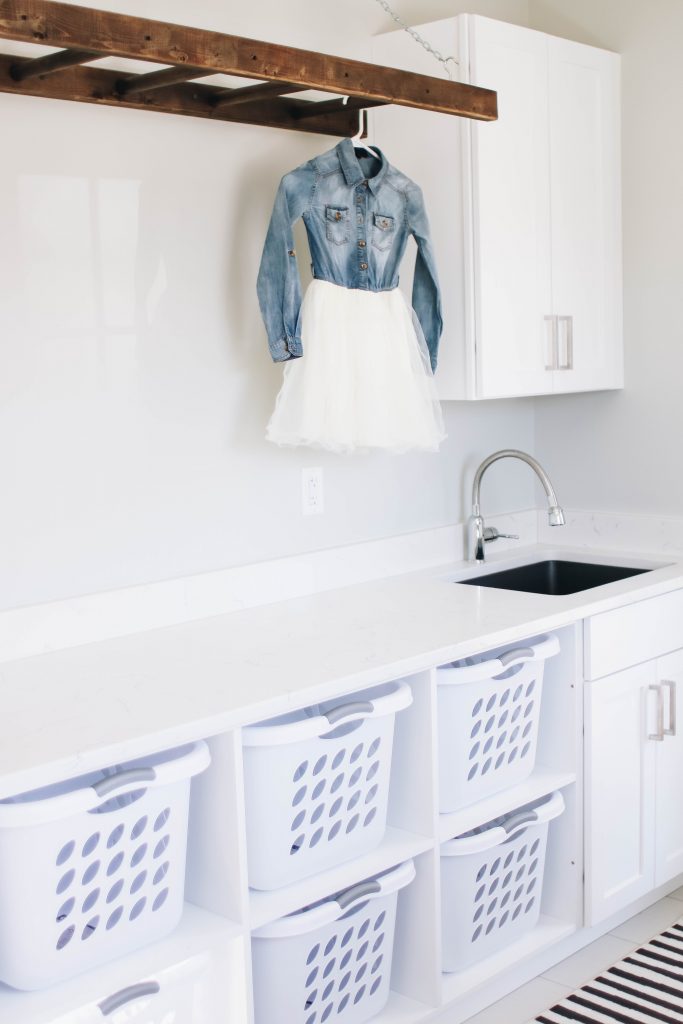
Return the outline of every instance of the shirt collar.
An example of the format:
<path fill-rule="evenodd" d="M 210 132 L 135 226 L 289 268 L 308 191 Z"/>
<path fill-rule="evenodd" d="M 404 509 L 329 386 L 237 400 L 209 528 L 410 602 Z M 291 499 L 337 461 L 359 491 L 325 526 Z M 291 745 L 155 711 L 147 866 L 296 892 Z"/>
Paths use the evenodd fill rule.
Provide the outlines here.
<path fill-rule="evenodd" d="M 367 180 L 368 186 L 376 196 L 388 167 L 388 163 L 385 156 L 377 147 L 372 147 L 380 156 L 381 165 L 377 174 L 370 178 L 366 179 L 362 170 L 351 139 L 346 137 L 335 147 L 345 180 L 349 186 L 357 184 L 361 181 Z"/>

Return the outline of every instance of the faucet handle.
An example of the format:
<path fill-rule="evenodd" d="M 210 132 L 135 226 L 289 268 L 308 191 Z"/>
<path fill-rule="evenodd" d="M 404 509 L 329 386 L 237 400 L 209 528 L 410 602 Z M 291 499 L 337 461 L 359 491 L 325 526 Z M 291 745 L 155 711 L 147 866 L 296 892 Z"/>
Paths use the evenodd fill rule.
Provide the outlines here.
<path fill-rule="evenodd" d="M 495 527 L 486 527 L 484 530 L 484 542 L 491 542 L 500 539 L 513 539 L 518 540 L 520 535 L 502 533 Z"/>

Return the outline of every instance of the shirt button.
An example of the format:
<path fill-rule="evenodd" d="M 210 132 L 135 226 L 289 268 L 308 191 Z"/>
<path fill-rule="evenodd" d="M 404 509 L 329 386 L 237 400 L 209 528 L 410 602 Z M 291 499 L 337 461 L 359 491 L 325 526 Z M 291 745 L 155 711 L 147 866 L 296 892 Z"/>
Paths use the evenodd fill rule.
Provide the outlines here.
<path fill-rule="evenodd" d="M 358 243 L 359 247 L 363 248 L 367 245 L 366 244 L 365 240 L 360 240 Z"/>
<path fill-rule="evenodd" d="M 363 270 L 367 270 L 368 266 L 367 263 L 360 263 L 360 269 Z"/>

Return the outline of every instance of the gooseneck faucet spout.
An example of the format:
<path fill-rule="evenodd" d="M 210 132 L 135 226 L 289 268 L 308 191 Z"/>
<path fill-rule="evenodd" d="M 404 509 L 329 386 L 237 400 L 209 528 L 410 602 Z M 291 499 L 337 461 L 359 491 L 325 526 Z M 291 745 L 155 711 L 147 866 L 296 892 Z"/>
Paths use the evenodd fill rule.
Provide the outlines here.
<path fill-rule="evenodd" d="M 485 544 L 502 536 L 496 529 L 486 528 L 480 509 L 480 494 L 482 477 L 490 465 L 503 458 L 515 458 L 524 462 L 532 468 L 538 477 L 544 489 L 548 503 L 548 517 L 550 526 L 561 526 L 565 524 L 564 512 L 558 503 L 554 489 L 547 474 L 536 459 L 524 452 L 512 449 L 505 449 L 492 454 L 482 462 L 475 473 L 472 495 L 472 512 L 468 522 L 468 556 L 471 561 L 485 562 Z"/>

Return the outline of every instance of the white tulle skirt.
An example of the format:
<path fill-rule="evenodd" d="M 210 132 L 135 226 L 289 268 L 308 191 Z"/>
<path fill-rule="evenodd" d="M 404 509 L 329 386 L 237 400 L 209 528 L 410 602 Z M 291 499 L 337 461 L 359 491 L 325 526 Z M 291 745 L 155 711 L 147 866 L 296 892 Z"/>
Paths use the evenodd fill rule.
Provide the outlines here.
<path fill-rule="evenodd" d="M 381 449 L 399 453 L 411 450 L 435 451 L 446 436 L 427 349 L 419 324 L 399 289 L 379 292 L 350 289 L 316 279 L 309 284 L 302 307 L 302 339 L 304 356 L 285 363 L 283 384 L 266 432 L 267 439 L 279 445 L 309 445 L 341 453 L 372 449 Z"/>

